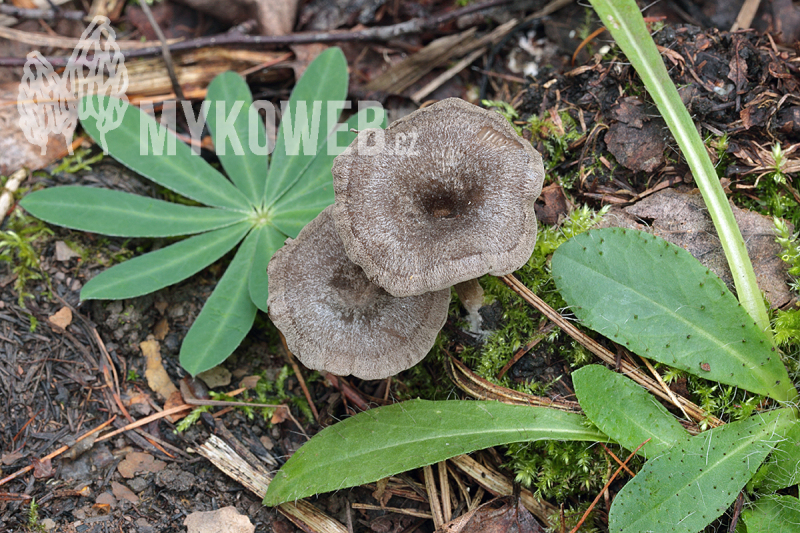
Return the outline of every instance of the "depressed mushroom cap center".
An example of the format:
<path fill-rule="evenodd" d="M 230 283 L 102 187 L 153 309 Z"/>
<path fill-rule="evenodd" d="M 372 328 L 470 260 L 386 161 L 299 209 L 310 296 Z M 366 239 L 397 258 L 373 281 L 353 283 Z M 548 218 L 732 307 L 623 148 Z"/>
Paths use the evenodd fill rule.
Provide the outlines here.
<path fill-rule="evenodd" d="M 442 288 L 486 274 L 505 274 L 517 269 L 529 259 L 535 241 L 536 223 L 533 205 L 541 190 L 544 171 L 540 155 L 499 115 L 456 99 L 448 99 L 416 112 L 390 125 L 384 133 L 384 149 L 375 155 L 359 154 L 357 141 L 335 160 L 333 171 L 336 200 L 333 216 L 348 255 L 363 268 L 369 278 L 395 296 L 408 296 Z M 364 131 L 359 134 L 375 138 L 375 132 Z"/>

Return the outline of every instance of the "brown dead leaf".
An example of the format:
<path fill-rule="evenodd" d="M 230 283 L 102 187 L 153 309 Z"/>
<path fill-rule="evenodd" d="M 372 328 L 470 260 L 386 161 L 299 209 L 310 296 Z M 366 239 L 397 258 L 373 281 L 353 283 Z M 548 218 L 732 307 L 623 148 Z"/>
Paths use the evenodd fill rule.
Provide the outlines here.
<path fill-rule="evenodd" d="M 115 481 L 112 481 L 111 484 L 113 494 L 116 499 L 119 500 L 125 499 L 126 500 L 133 504 L 138 504 L 139 500 L 138 496 L 131 490 L 126 486 Z"/>
<path fill-rule="evenodd" d="M 735 52 L 729 63 L 729 72 L 727 77 L 732 81 L 733 81 L 736 87 L 737 94 L 742 94 L 747 83 L 747 65 L 744 59 L 742 59 L 738 53 Z"/>
<path fill-rule="evenodd" d="M 32 466 L 33 466 L 34 478 L 39 479 L 47 478 L 51 477 L 55 474 L 55 470 L 52 466 L 51 459 L 46 459 L 40 460 L 36 457 L 32 457 L 31 460 Z"/>
<path fill-rule="evenodd" d="M 555 182 L 543 188 L 539 199 L 534 206 L 537 219 L 543 223 L 549 225 L 554 225 L 558 224 L 571 208 L 571 204 L 566 197 L 560 184 Z"/>
<path fill-rule="evenodd" d="M 653 172 L 656 168 L 664 162 L 664 152 L 666 148 L 661 126 L 654 121 L 644 123 L 640 129 L 621 122 L 612 124 L 604 137 L 608 150 L 612 153 L 619 163 L 633 171 Z"/>
<path fill-rule="evenodd" d="M 251 389 L 255 388 L 257 384 L 261 377 L 256 375 L 250 375 L 252 376 L 247 376 L 243 378 L 240 382 L 240 387 L 242 388 Z"/>
<path fill-rule="evenodd" d="M 126 455 L 124 460 L 120 462 L 117 468 L 120 474 L 127 479 L 133 478 L 138 473 L 153 473 L 158 472 L 164 469 L 167 464 L 163 461 L 157 460 L 152 455 L 142 452 L 131 452 Z"/>
<path fill-rule="evenodd" d="M 169 398 L 172 394 L 178 390 L 172 382 L 163 366 L 160 350 L 160 343 L 149 335 L 147 340 L 139 344 L 146 361 L 146 365 L 145 376 L 151 389 L 165 399 Z"/>
<path fill-rule="evenodd" d="M 164 408 L 165 410 L 182 405 L 185 403 L 180 391 L 175 391 L 167 399 L 164 404 Z M 189 408 L 187 410 L 171 414 L 166 417 L 170 422 L 174 423 L 182 419 L 189 413 Z"/>
<path fill-rule="evenodd" d="M 601 223 L 600 227 L 623 227 L 647 231 L 684 248 L 720 277 L 731 288 L 732 278 L 720 243 L 707 210 L 699 192 L 684 193 L 671 188 L 658 192 L 624 209 L 613 207 Z M 743 236 L 756 274 L 757 283 L 773 307 L 781 307 L 790 301 L 791 297 L 786 283 L 787 267 L 779 258 L 781 248 L 775 241 L 773 225 L 771 218 L 730 205 Z"/>
<path fill-rule="evenodd" d="M 489 502 L 447 523 L 443 524 L 441 528 L 437 529 L 435 533 L 544 533 L 545 531 L 530 512 L 518 502 L 512 503 L 511 498 L 501 498 Z"/>
<path fill-rule="evenodd" d="M 63 307 L 57 312 L 49 317 L 49 320 L 54 324 L 62 329 L 66 329 L 70 325 L 72 321 L 72 312 L 67 306 Z"/>
<path fill-rule="evenodd" d="M 255 527 L 247 516 L 240 514 L 234 506 L 228 506 L 215 511 L 201 512 L 195 512 L 188 515 L 184 521 L 189 533 L 254 533 Z"/>
<path fill-rule="evenodd" d="M 225 368 L 221 366 L 216 366 L 197 375 L 198 378 L 204 382 L 209 389 L 213 389 L 226 386 L 231 383 L 231 373 Z"/>
<path fill-rule="evenodd" d="M 117 501 L 113 494 L 107 491 L 105 491 L 97 496 L 95 506 L 107 506 L 110 508 L 115 508 L 117 504 Z"/>
<path fill-rule="evenodd" d="M 280 408 L 275 410 L 271 418 L 271 424 L 278 424 L 284 422 L 288 417 L 288 413 L 286 408 Z"/>
<path fill-rule="evenodd" d="M 156 340 L 163 341 L 169 332 L 169 325 L 166 315 L 155 325 L 153 334 Z"/>
<path fill-rule="evenodd" d="M 7 466 L 13 465 L 15 463 L 20 459 L 24 457 L 24 454 L 18 451 L 14 452 L 6 453 L 0 455 L 0 462 Z"/>

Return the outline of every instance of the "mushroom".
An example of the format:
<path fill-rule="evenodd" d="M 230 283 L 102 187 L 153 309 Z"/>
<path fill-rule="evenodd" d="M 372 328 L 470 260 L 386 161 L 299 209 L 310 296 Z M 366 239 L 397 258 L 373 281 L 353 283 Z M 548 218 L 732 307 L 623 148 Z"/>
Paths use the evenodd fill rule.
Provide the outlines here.
<path fill-rule="evenodd" d="M 391 376 L 416 364 L 429 352 L 446 320 L 451 293 L 446 289 L 404 298 L 394 297 L 368 279 L 360 267 L 349 260 L 334 226 L 331 213 L 333 206 L 329 206 L 304 228 L 294 240 L 287 239 L 286 244 L 274 254 L 268 265 L 269 292 L 268 305 L 270 318 L 284 335 L 289 348 L 307 367 L 342 376 L 350 374 L 363 379 L 379 379 Z"/>
<path fill-rule="evenodd" d="M 364 270 L 367 277 L 394 296 L 413 296 L 467 282 L 471 293 L 478 295 L 477 278 L 485 274 L 505 275 L 523 266 L 532 253 L 536 237 L 534 202 L 541 192 L 545 172 L 540 154 L 500 115 L 453 97 L 414 112 L 390 125 L 383 133 L 382 144 L 380 130 L 369 129 L 361 131 L 354 142 L 334 160 L 333 169 L 335 198 L 333 217 L 347 255 Z M 482 292 L 468 304 L 475 316 L 482 301 Z"/>

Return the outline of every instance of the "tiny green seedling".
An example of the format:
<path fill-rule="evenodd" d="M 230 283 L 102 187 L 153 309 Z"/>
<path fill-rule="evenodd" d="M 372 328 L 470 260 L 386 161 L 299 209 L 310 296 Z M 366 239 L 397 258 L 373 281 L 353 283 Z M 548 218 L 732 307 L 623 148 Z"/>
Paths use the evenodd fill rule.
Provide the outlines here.
<path fill-rule="evenodd" d="M 271 160 L 255 152 L 268 145 L 265 129 L 244 79 L 232 72 L 223 73 L 211 83 L 203 107 L 226 178 L 151 117 L 124 102 L 93 96 L 82 102 L 93 109 L 118 109 L 119 126 L 109 131 L 107 123 L 92 117 L 82 120 L 83 128 L 117 160 L 158 184 L 207 207 L 188 206 L 111 190 L 82 187 L 56 187 L 35 192 L 22 199 L 21 206 L 46 222 L 80 230 L 122 237 L 170 237 L 193 235 L 189 238 L 114 266 L 91 279 L 81 290 L 81 299 L 125 299 L 147 294 L 181 281 L 207 267 L 238 246 L 230 264 L 184 339 L 180 354 L 181 366 L 194 375 L 223 362 L 249 333 L 258 309 L 267 311 L 267 263 L 275 251 L 334 200 L 330 169 L 333 158 L 356 137 L 350 130 L 364 124 L 379 125 L 384 122 L 383 111 L 375 108 L 362 110 L 343 125 L 336 124 L 347 93 L 347 64 L 340 49 L 332 48 L 320 54 L 297 83 L 284 110 Z M 153 140 L 153 152 L 141 151 L 146 138 Z"/>

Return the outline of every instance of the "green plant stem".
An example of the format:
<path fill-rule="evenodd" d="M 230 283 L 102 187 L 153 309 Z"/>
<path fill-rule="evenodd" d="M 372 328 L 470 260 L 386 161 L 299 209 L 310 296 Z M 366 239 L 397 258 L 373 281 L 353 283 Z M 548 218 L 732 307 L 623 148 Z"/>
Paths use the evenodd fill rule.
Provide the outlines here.
<path fill-rule="evenodd" d="M 639 75 L 675 138 L 691 169 L 717 231 L 732 274 L 739 301 L 761 329 L 771 338 L 769 319 L 741 233 L 702 140 L 667 71 L 634 0 L 589 0 L 593 7 Z"/>

